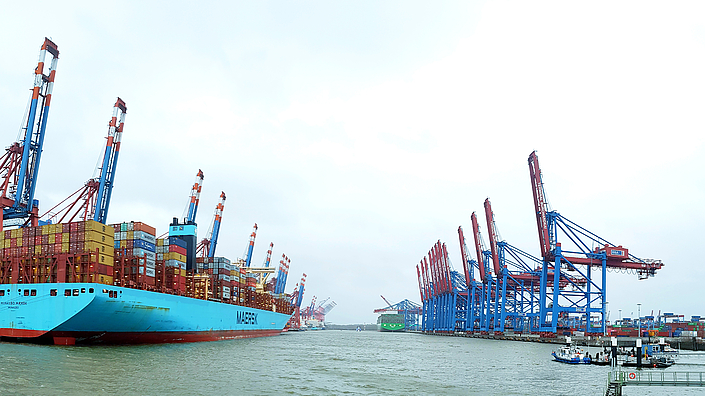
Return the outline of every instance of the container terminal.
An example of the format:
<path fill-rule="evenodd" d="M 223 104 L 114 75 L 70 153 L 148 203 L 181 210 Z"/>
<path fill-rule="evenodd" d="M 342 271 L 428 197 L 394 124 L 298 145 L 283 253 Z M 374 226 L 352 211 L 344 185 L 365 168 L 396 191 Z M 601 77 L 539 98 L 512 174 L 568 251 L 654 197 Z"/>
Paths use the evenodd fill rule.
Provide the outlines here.
<path fill-rule="evenodd" d="M 257 229 L 256 223 L 243 259 L 233 260 L 215 255 L 226 195 L 222 192 L 206 237 L 198 242 L 196 217 L 204 174 L 199 170 L 190 194 L 184 218 L 173 218 L 166 233 L 159 236 L 153 226 L 137 221 L 108 224 L 108 213 L 127 110 L 126 103 L 119 97 L 114 105 L 98 176 L 90 179 L 74 193 L 44 213 L 40 213 L 38 200 L 34 197 L 59 55 L 58 46 L 47 38 L 42 45 L 34 77 L 34 84 L 20 139 L 9 146 L 0 160 L 0 204 L 4 213 L 0 237 L 0 336 L 4 339 L 71 345 L 79 343 L 147 343 L 199 341 L 276 335 L 287 326 L 298 327 L 305 274 L 293 293 L 285 294 L 285 288 L 291 260 L 283 254 L 277 270 L 270 266 L 273 242 L 261 267 L 250 265 Z"/>
<path fill-rule="evenodd" d="M 546 339 L 576 333 L 589 337 L 607 335 L 607 271 L 633 273 L 643 280 L 654 276 L 665 265 L 659 260 L 637 258 L 625 247 L 610 242 L 567 218 L 548 206 L 537 155 L 533 151 L 528 159 L 541 256 L 536 257 L 500 239 L 489 198 L 485 200 L 484 206 L 489 246 L 485 245 L 476 213 L 471 215 L 475 252 L 474 259 L 467 246 L 462 227 L 458 227 L 459 243 L 463 267 L 463 274 L 451 268 L 446 244 L 438 241 L 416 267 L 422 306 L 421 332 L 433 334 L 461 334 L 504 337 L 517 334 L 530 335 Z M 621 323 L 609 329 L 617 335 L 627 329 Z M 670 329 L 659 327 L 659 335 L 676 330 L 672 325 Z"/>

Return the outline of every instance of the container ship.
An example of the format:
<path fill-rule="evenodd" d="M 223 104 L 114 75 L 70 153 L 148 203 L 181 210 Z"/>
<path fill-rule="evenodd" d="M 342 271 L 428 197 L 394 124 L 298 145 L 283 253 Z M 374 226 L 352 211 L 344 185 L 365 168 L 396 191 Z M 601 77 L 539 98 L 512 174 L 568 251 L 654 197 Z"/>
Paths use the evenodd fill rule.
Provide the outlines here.
<path fill-rule="evenodd" d="M 272 243 L 264 267 L 255 268 L 250 265 L 255 233 L 251 235 L 246 258 L 233 262 L 226 258 L 214 256 L 225 199 L 222 193 L 206 238 L 197 243 L 196 215 L 204 172 L 199 171 L 189 197 L 186 216 L 182 219 L 173 218 L 167 233 L 157 238 L 155 228 L 137 221 L 108 224 L 107 216 L 127 109 L 125 102 L 118 97 L 115 103 L 98 176 L 88 180 L 80 189 L 44 214 L 38 213 L 39 202 L 34 197 L 59 53 L 57 45 L 47 38 L 41 47 L 38 63 L 34 71 L 34 85 L 19 140 L 9 146 L 0 158 L 0 205 L 3 215 L 0 230 L 0 335 L 2 339 L 69 345 L 103 343 L 121 344 L 201 341 L 276 335 L 284 329 L 293 312 L 292 296 L 284 293 L 290 260 L 283 255 L 276 277 L 267 278 L 276 271 L 269 267 Z M 303 281 L 297 298 L 303 294 Z"/>
<path fill-rule="evenodd" d="M 401 332 L 405 331 L 405 319 L 403 314 L 393 313 L 382 313 L 378 318 L 377 322 L 378 330 L 383 332 L 396 331 Z"/>
<path fill-rule="evenodd" d="M 4 245 L 0 273 L 0 338 L 63 345 L 104 343 L 115 344 L 157 343 L 203 341 L 275 335 L 281 333 L 294 311 L 287 295 L 273 295 L 270 290 L 275 282 L 258 284 L 257 275 L 223 257 L 194 257 L 193 269 L 187 269 L 187 243 L 179 237 L 154 238 L 154 229 L 144 223 L 136 222 L 107 225 L 90 221 L 22 228 L 0 232 L 0 244 Z"/>

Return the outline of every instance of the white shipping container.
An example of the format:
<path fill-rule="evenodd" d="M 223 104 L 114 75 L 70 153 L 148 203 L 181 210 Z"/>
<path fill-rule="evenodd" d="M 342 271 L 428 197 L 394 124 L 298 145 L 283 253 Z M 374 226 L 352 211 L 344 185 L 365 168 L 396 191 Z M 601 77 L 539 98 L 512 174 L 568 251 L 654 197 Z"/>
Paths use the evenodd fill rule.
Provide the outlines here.
<path fill-rule="evenodd" d="M 132 222 L 128 223 L 127 224 L 127 230 L 129 231 L 133 231 L 134 229 L 134 223 Z"/>
<path fill-rule="evenodd" d="M 230 293 L 231 292 L 225 292 L 224 290 L 223 295 L 223 299 L 229 299 L 231 298 Z"/>
<path fill-rule="evenodd" d="M 156 240 L 155 236 L 147 233 L 148 232 L 142 231 L 134 231 L 133 238 L 134 239 L 138 240 L 142 240 L 153 244 L 156 244 Z"/>
<path fill-rule="evenodd" d="M 230 293 L 230 287 L 228 286 L 224 286 L 222 287 L 224 294 L 225 292 Z"/>
<path fill-rule="evenodd" d="M 230 282 L 230 276 L 228 275 L 224 275 L 220 274 L 218 277 L 218 279 L 223 280 L 227 282 Z"/>
<path fill-rule="evenodd" d="M 155 269 L 153 268 L 146 268 L 146 276 L 151 277 L 155 277 Z"/>
<path fill-rule="evenodd" d="M 127 240 L 127 231 L 121 231 L 120 236 L 120 240 Z"/>
<path fill-rule="evenodd" d="M 164 253 L 157 253 L 156 258 L 157 256 L 157 260 L 162 260 L 164 259 L 163 254 Z"/>
<path fill-rule="evenodd" d="M 166 260 L 165 263 L 165 267 L 172 267 L 179 268 L 181 264 L 179 261 L 171 259 L 172 260 Z"/>

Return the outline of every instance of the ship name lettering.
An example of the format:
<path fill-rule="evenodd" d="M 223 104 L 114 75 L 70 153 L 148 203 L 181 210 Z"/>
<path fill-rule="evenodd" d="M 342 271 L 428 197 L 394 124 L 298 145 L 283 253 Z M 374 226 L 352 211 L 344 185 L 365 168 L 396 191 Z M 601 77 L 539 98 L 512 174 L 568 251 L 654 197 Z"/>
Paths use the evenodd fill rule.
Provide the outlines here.
<path fill-rule="evenodd" d="M 257 323 L 257 316 L 258 314 L 250 312 L 238 312 L 237 315 L 237 324 L 256 325 Z"/>
<path fill-rule="evenodd" d="M 25 301 L 2 301 L 4 302 L 0 302 L 1 305 L 27 305 L 27 302 Z"/>

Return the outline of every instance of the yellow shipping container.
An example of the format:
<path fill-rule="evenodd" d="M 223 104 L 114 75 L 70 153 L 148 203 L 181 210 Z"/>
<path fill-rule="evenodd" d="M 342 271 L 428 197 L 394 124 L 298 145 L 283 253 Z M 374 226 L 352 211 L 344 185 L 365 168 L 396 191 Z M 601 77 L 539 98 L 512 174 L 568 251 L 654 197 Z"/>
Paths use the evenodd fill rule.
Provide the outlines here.
<path fill-rule="evenodd" d="M 107 245 L 96 242 L 84 242 L 84 250 L 86 251 L 95 252 L 97 249 L 101 254 L 113 257 L 114 255 L 114 247 L 111 245 Z"/>
<path fill-rule="evenodd" d="M 45 225 L 40 227 L 41 229 L 41 234 L 44 235 L 49 235 L 50 233 L 50 229 L 51 225 Z"/>
<path fill-rule="evenodd" d="M 182 262 L 186 262 L 186 256 L 175 252 L 169 252 L 164 254 L 164 259 L 167 260 L 176 260 Z"/>
<path fill-rule="evenodd" d="M 156 243 L 157 241 L 156 246 L 164 246 L 164 239 L 158 239 L 157 238 Z"/>
<path fill-rule="evenodd" d="M 51 244 L 55 244 L 56 242 L 55 238 L 55 234 L 49 234 L 48 239 L 48 243 Z"/>
<path fill-rule="evenodd" d="M 11 247 L 11 239 L 5 239 L 3 245 L 5 249 L 6 249 Z"/>
<path fill-rule="evenodd" d="M 111 256 L 106 255 L 104 254 L 100 254 L 98 257 L 98 263 L 101 264 L 112 267 L 114 264 L 114 258 Z"/>
<path fill-rule="evenodd" d="M 180 269 L 180 275 L 185 277 L 186 275 L 186 270 L 184 269 Z"/>
<path fill-rule="evenodd" d="M 12 239 L 13 237 L 13 239 L 17 237 L 17 229 L 12 229 L 10 235 Z"/>
<path fill-rule="evenodd" d="M 125 239 L 129 240 L 133 240 L 134 238 L 134 231 L 127 231 L 127 238 Z"/>
<path fill-rule="evenodd" d="M 61 252 L 63 253 L 67 253 L 69 250 L 69 242 L 63 242 L 61 246 Z"/>
<path fill-rule="evenodd" d="M 62 233 L 61 236 L 61 242 L 64 243 L 69 243 L 70 241 L 70 234 L 68 233 Z"/>
<path fill-rule="evenodd" d="M 125 240 L 120 240 L 120 247 L 121 249 L 126 248 L 127 248 L 127 241 Z"/>
<path fill-rule="evenodd" d="M 34 250 L 34 254 L 36 255 L 40 255 L 42 252 L 42 245 L 35 245 Z"/>
<path fill-rule="evenodd" d="M 113 285 L 113 278 L 112 276 L 104 275 L 97 275 L 98 279 L 97 282 L 103 284 L 109 285 Z"/>
<path fill-rule="evenodd" d="M 22 247 L 23 245 L 23 241 L 21 237 L 17 237 L 19 238 L 16 238 L 16 246 L 18 247 Z"/>
<path fill-rule="evenodd" d="M 88 234 L 88 231 L 96 231 L 112 238 L 114 237 L 114 231 L 113 227 L 98 222 L 93 220 L 89 220 L 85 222 L 85 229 Z"/>
<path fill-rule="evenodd" d="M 96 242 L 107 245 L 114 246 L 114 237 L 110 236 L 94 231 L 86 231 L 85 236 L 85 242 Z"/>

